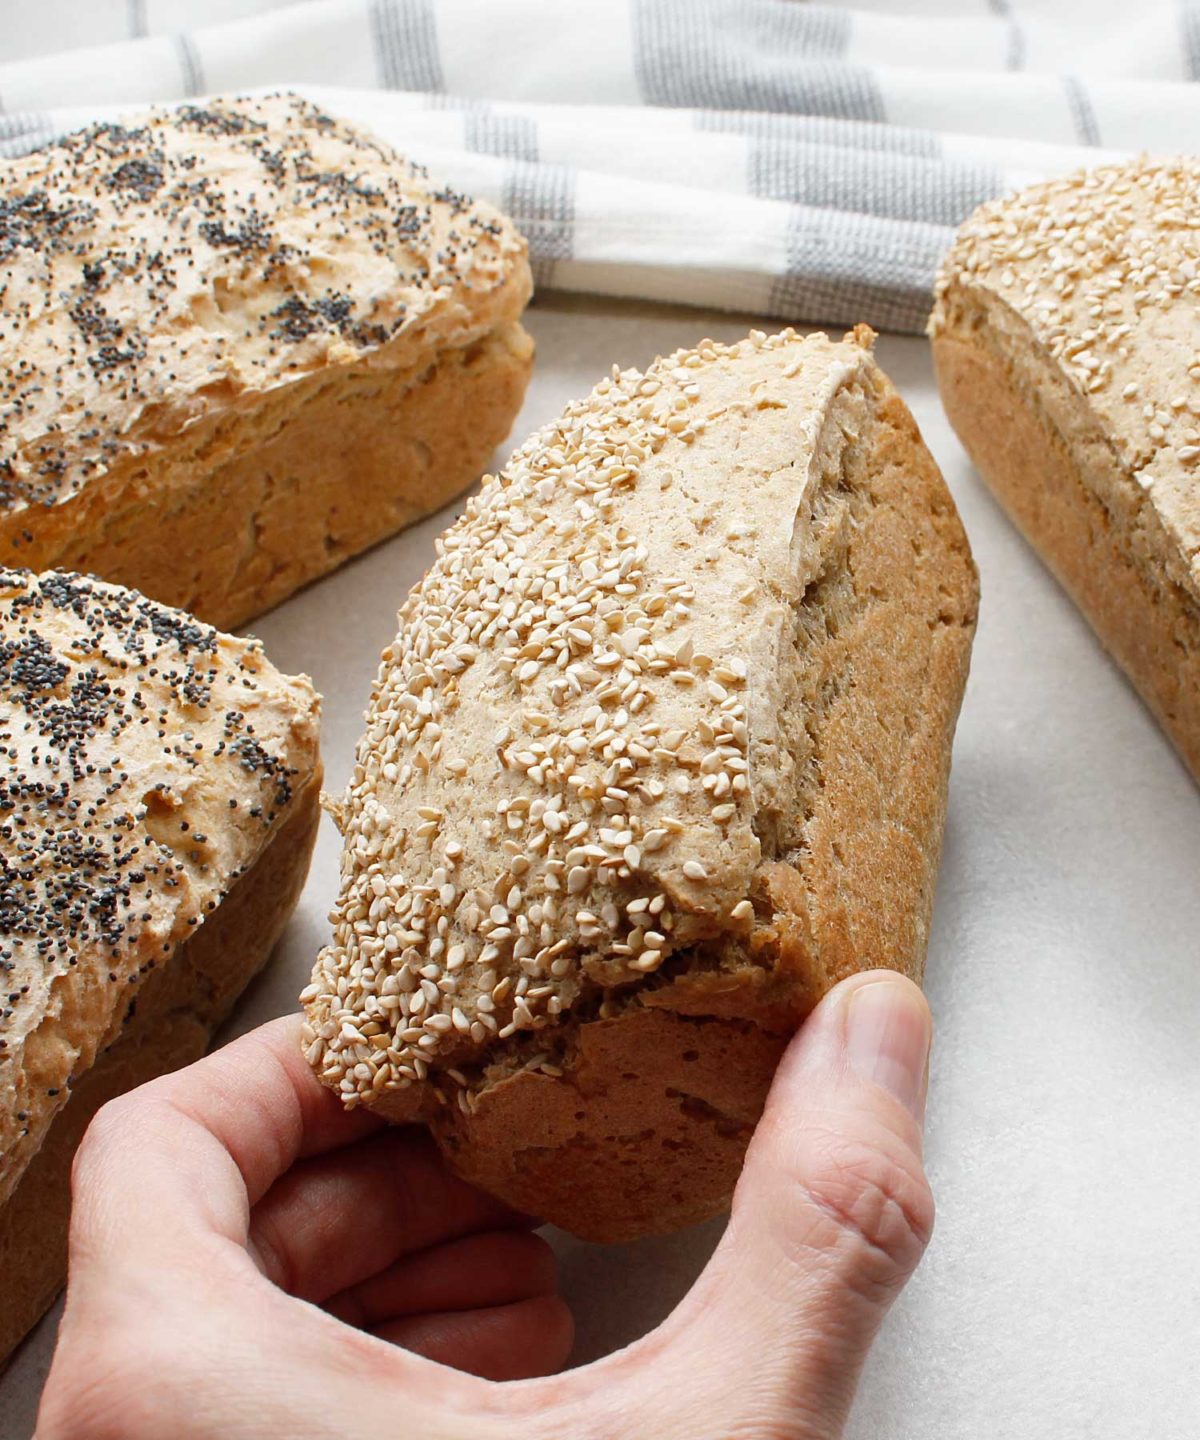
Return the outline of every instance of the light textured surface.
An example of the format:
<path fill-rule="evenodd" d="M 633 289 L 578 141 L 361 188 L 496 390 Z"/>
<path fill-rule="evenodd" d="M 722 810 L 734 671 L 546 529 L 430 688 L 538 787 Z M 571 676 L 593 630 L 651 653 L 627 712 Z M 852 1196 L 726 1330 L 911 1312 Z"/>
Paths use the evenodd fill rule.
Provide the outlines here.
<path fill-rule="evenodd" d="M 927 1152 L 941 1214 L 929 1254 L 872 1353 L 848 1433 L 852 1440 L 1194 1440 L 1200 1391 L 1193 1367 L 1200 1320 L 1200 1164 L 1194 1119 L 1200 1076 L 1199 888 L 1200 796 L 1151 717 L 977 479 L 941 416 L 924 343 L 883 338 L 877 352 L 912 409 L 956 496 L 980 568 L 984 596 L 969 685 L 956 743 L 949 818 L 926 979 L 937 1022 Z M 310 669 L 325 695 L 324 732 L 330 784 L 345 783 L 380 651 L 394 633 L 393 597 L 426 568 L 445 514 L 416 527 L 280 609 L 259 627 L 278 666 Z M 516 434 L 547 421 L 614 359 L 633 365 L 708 334 L 730 340 L 746 333 L 747 319 L 579 305 L 571 313 L 541 305 L 529 317 L 540 361 Z M 564 1279 L 579 1320 L 579 1356 L 598 1355 L 652 1325 L 685 1289 L 720 1231 L 718 1222 L 675 1237 L 606 1250 L 563 1240 Z M 290 1008 L 328 931 L 324 916 L 336 890 L 338 839 L 326 823 L 308 889 L 278 959 L 238 1012 L 239 1029 Z M 52 1337 L 46 1324 L 0 1383 L 0 1434 L 7 1440 L 27 1438 Z"/>

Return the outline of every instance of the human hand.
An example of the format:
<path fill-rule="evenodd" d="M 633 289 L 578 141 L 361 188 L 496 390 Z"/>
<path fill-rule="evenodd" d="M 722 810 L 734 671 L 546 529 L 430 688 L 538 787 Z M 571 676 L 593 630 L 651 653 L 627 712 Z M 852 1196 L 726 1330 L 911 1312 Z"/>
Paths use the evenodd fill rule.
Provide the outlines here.
<path fill-rule="evenodd" d="M 727 1440 L 821 1440 L 840 1435 L 864 1357 L 888 1307 L 917 1264 L 932 1224 L 932 1203 L 920 1162 L 930 1020 L 919 989 L 890 972 L 867 972 L 842 983 L 819 1005 L 785 1055 L 748 1156 L 725 1235 L 693 1290 L 659 1329 L 613 1356 L 557 1376 L 571 1345 L 571 1319 L 554 1291 L 553 1257 L 524 1220 L 452 1177 L 419 1131 L 382 1129 L 364 1112 L 345 1113 L 299 1055 L 298 1021 L 278 1021 L 104 1108 L 76 1157 L 68 1302 L 35 1433 L 40 1440 L 366 1440 L 392 1434 L 423 1440 Z"/>

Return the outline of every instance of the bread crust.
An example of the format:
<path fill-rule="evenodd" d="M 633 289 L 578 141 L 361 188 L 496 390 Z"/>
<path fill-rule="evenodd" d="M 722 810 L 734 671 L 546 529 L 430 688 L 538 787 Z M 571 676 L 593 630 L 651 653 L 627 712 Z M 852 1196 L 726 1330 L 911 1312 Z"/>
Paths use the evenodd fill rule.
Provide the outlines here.
<path fill-rule="evenodd" d="M 1194 218 L 1200 199 L 1200 163 L 1189 157 L 1156 162 L 1145 158 L 1049 181 L 983 207 L 964 226 L 942 265 L 930 327 L 935 364 L 946 413 L 979 471 L 1142 695 L 1195 776 L 1200 777 L 1200 422 L 1200 373 L 1195 350 L 1200 292 Z"/>
<path fill-rule="evenodd" d="M 4 167 L 5 197 L 0 212 L 0 288 L 11 322 L 0 334 L 0 558 L 6 563 L 94 572 L 226 628 L 238 625 L 387 534 L 433 511 L 475 481 L 521 405 L 533 346 L 517 322 L 532 289 L 524 242 L 498 212 L 434 183 L 386 146 L 286 94 L 151 112 L 137 124 L 95 126 Z"/>
<path fill-rule="evenodd" d="M 872 359 L 866 330 L 839 343 L 787 334 L 682 353 L 614 378 L 521 449 L 442 541 L 438 563 L 401 609 L 401 633 L 385 655 L 340 823 L 347 840 L 334 936 L 305 992 L 308 1055 L 326 1083 L 393 1120 L 427 1119 L 455 1167 L 496 1194 L 590 1239 L 619 1239 L 678 1227 L 724 1206 L 785 1040 L 830 985 L 856 969 L 890 964 L 920 980 L 940 844 L 952 736 L 968 665 L 977 601 L 976 576 L 957 512 L 906 408 Z"/>
<path fill-rule="evenodd" d="M 260 855 L 317 767 L 318 701 L 307 678 L 283 676 L 266 660 L 259 642 L 231 637 L 132 592 L 75 574 L 0 570 L 0 855 L 4 863 L 0 968 L 6 988 L 0 1023 L 0 1200 L 6 1198 L 68 1097 L 68 1087 L 120 1033 L 131 1000 Z"/>
<path fill-rule="evenodd" d="M 37 563 L 109 577 L 226 630 L 237 628 L 359 552 L 442 507 L 477 480 L 520 407 L 532 366 L 533 344 L 516 323 L 499 326 L 469 346 L 439 351 L 419 374 L 359 364 L 324 374 L 194 427 L 138 464 L 130 462 L 46 514 L 32 544 L 18 543 L 18 552 L 36 551 Z M 10 539 L 27 521 L 20 515 L 9 522 Z"/>
<path fill-rule="evenodd" d="M 1086 617 L 1096 634 L 1139 692 L 1193 774 L 1200 781 L 1200 608 L 1192 594 L 1168 574 L 1159 554 L 1169 541 L 1149 506 L 1129 513 L 1105 504 L 1097 492 L 1096 477 L 1103 468 L 1122 474 L 1099 423 L 1083 421 L 1087 432 L 1064 435 L 1037 390 L 1022 382 L 1010 355 L 999 353 L 984 332 L 940 334 L 932 343 L 942 405 L 974 464 L 1020 530 Z"/>
<path fill-rule="evenodd" d="M 559 1057 L 563 1072 L 559 1078 L 531 1068 L 504 1074 L 478 1091 L 471 1116 L 444 1111 L 433 1131 L 455 1170 L 481 1188 L 591 1241 L 626 1241 L 702 1221 L 725 1209 L 774 1072 L 786 1044 L 786 1035 L 743 1020 L 696 1016 L 634 1004 L 612 1018 L 580 1024 Z"/>
<path fill-rule="evenodd" d="M 888 966 L 921 983 L 942 837 L 953 734 L 967 674 L 978 596 L 968 543 L 943 481 L 903 401 L 877 371 L 879 424 L 857 483 L 865 484 L 870 503 L 846 557 L 856 588 L 876 601 L 854 633 L 831 635 L 809 661 L 812 674 L 840 675 L 847 683 L 823 714 L 813 696 L 818 753 L 804 848 L 755 869 L 750 890 L 756 916 L 750 934 L 719 970 L 679 967 L 659 985 L 642 988 L 612 1019 L 586 1022 L 550 1047 L 556 1078 L 529 1067 L 530 1048 L 546 1049 L 546 1031 L 517 1047 L 510 1066 L 495 1063 L 473 1084 L 470 1109 L 437 1107 L 430 1124 L 457 1171 L 492 1193 L 592 1241 L 624 1241 L 702 1221 L 726 1208 L 774 1072 L 789 1036 L 829 987 L 860 969 Z"/>
<path fill-rule="evenodd" d="M 0 1309 L 0 1367 L 53 1302 L 66 1277 L 72 1159 L 90 1121 L 103 1104 L 145 1082 L 199 1058 L 246 985 L 262 969 L 281 934 L 303 887 L 318 827 L 320 774 L 318 770 L 294 801 L 287 818 L 251 869 L 234 885 L 211 917 L 138 992 L 136 1015 L 73 1087 L 69 1101 L 53 1120 L 43 1142 L 0 1211 L 0 1273 L 4 1278 L 4 1302 Z"/>
<path fill-rule="evenodd" d="M 40 1315 L 61 1282 L 71 1156 L 91 1113 L 112 1094 L 195 1057 L 274 944 L 304 880 L 319 814 L 318 701 L 307 678 L 283 676 L 266 660 L 259 642 L 225 635 L 133 592 L 71 573 L 0 570 L 0 1120 L 0 1354 Z"/>

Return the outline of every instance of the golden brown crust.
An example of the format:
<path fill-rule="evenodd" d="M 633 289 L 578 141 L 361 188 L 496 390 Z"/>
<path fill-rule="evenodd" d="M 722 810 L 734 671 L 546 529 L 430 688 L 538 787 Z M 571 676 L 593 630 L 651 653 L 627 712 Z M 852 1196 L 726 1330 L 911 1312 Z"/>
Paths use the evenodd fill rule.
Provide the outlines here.
<path fill-rule="evenodd" d="M 147 114 L 137 124 L 95 126 L 3 167 L 5 194 L 0 224 L 0 382 L 0 559 L 32 568 L 77 568 L 144 591 L 223 627 L 239 623 L 393 530 L 435 509 L 475 480 L 521 404 L 531 345 L 517 323 L 532 288 L 524 243 L 504 216 L 443 187 L 374 139 L 287 95 L 223 100 Z"/>
<path fill-rule="evenodd" d="M 284 677 L 265 660 L 258 642 L 229 637 L 135 593 L 73 574 L 2 570 L 0 576 L 0 851 L 5 877 L 0 955 L 6 1000 L 0 1010 L 0 1361 L 49 1304 L 63 1277 L 71 1157 L 91 1114 L 109 1097 L 197 1055 L 246 982 L 264 962 L 303 884 L 318 819 L 317 699 L 305 677 Z"/>
<path fill-rule="evenodd" d="M 964 226 L 941 267 L 930 331 L 943 402 L 951 422 L 978 469 L 1146 700 L 1194 774 L 1200 777 L 1200 380 L 1196 341 L 1200 296 L 1200 254 L 1194 217 L 1200 200 L 1200 165 L 1193 157 L 1142 159 L 1062 177 L 982 207 Z"/>
<path fill-rule="evenodd" d="M 1109 510 L 1138 506 L 1153 513 L 1154 525 L 1139 521 L 1147 537 L 1161 537 L 1156 563 L 1194 596 L 1200 598 L 1200 372 L 1195 340 L 1200 314 L 1200 254 L 1195 217 L 1200 201 L 1200 159 L 1184 156 L 1161 159 L 1141 158 L 1055 178 L 984 205 L 961 228 L 940 269 L 929 334 L 962 337 L 977 329 L 985 330 L 1031 392 L 1048 383 L 1057 426 L 1073 445 L 1077 427 L 1083 443 L 1099 434 L 1110 461 L 1088 483 Z"/>
<path fill-rule="evenodd" d="M 921 977 L 939 856 L 952 740 L 968 666 L 978 600 L 977 581 L 965 533 L 944 482 L 905 404 L 878 370 L 873 435 L 853 457 L 848 482 L 862 500 L 841 574 L 843 613 L 825 596 L 826 639 L 809 661 L 814 701 L 810 709 L 822 715 L 812 799 L 802 846 L 788 855 L 800 883 L 773 892 L 798 944 L 797 925 L 808 925 L 824 988 L 870 962 Z M 820 713 L 815 696 L 832 688 L 833 695 Z"/>
<path fill-rule="evenodd" d="M 942 332 L 933 342 L 935 366 L 946 414 L 975 464 L 1017 525 L 1071 596 L 1154 713 L 1194 775 L 1200 780 L 1200 609 L 1190 591 L 1167 572 L 1159 557 L 1168 540 L 1156 515 L 1116 455 L 1097 417 L 1072 416 L 1068 439 L 1046 399 L 1053 392 L 1048 384 L 1034 385 L 1020 372 L 1023 358 L 1003 351 L 984 329 Z M 1136 497 L 1122 505 L 1115 497 Z"/>
<path fill-rule="evenodd" d="M 57 1114 L 44 1142 L 0 1212 L 0 1267 L 4 1298 L 0 1310 L 0 1367 L 52 1302 L 64 1280 L 70 1204 L 69 1183 L 73 1155 L 91 1118 L 104 1103 L 144 1082 L 199 1057 L 243 988 L 264 964 L 281 933 L 304 884 L 319 819 L 319 770 L 296 798 L 288 816 L 251 870 L 238 882 L 204 924 L 139 991 L 136 1014 L 117 1039 L 79 1079 L 66 1106 Z"/>
<path fill-rule="evenodd" d="M 456 1169 L 492 1192 L 589 1240 L 614 1241 L 672 1229 L 710 1216 L 726 1206 L 785 1039 L 827 989 L 855 970 L 887 965 L 921 981 L 942 834 L 952 738 L 967 672 L 977 604 L 977 583 L 967 541 L 947 490 L 907 408 L 879 372 L 874 432 L 846 473 L 857 511 L 847 554 L 808 602 L 820 608 L 820 631 L 803 658 L 804 709 L 815 732 L 814 774 L 799 794 L 805 844 L 758 868 L 751 884 L 756 917 L 750 936 L 707 965 L 681 955 L 655 983 L 624 1001 L 612 1019 L 562 1024 L 516 1045 L 508 1065 L 494 1063 L 473 1085 L 469 1108 L 444 1107 L 433 1113 L 432 1127 Z"/>
<path fill-rule="evenodd" d="M 350 366 L 274 393 L 253 409 L 236 409 L 194 427 L 138 466 L 142 477 L 128 485 L 117 472 L 46 513 L 31 545 L 41 564 L 102 575 L 193 613 L 222 629 L 236 628 L 371 545 L 442 507 L 477 479 L 519 410 L 532 365 L 533 345 L 526 332 L 516 323 L 500 327 L 471 345 L 439 352 L 419 375 L 364 365 Z M 166 525 L 145 497 L 156 494 L 170 516 Z M 25 522 L 18 516 L 8 527 L 14 536 Z M 0 519 L 0 553 L 4 546 L 4 522 Z"/>
<path fill-rule="evenodd" d="M 907 410 L 871 358 L 869 331 L 839 343 L 787 334 L 679 354 L 608 382 L 523 448 L 442 542 L 439 561 L 401 610 L 402 632 L 385 656 L 342 820 L 347 842 L 334 938 L 305 993 L 308 1054 L 326 1083 L 393 1120 L 427 1119 L 457 1168 L 501 1197 L 594 1240 L 672 1229 L 722 1208 L 785 1040 L 829 986 L 853 970 L 890 964 L 920 979 L 940 843 L 951 742 L 969 658 L 978 591 L 970 553 L 951 500 Z"/>

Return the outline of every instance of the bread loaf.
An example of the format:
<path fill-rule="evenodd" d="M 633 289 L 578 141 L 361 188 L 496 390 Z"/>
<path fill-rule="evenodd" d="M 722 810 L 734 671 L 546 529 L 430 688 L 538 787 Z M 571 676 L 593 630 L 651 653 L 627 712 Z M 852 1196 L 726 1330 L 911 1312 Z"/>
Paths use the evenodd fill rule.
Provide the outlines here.
<path fill-rule="evenodd" d="M 0 570 L 0 1297 L 0 1363 L 49 1304 L 64 1278 L 71 1155 L 91 1114 L 111 1095 L 197 1057 L 243 987 L 266 959 L 297 897 L 308 866 L 318 815 L 317 699 L 307 679 L 283 676 L 266 661 L 258 642 L 229 637 L 132 592 L 71 574 Z"/>
<path fill-rule="evenodd" d="M 393 1120 L 426 1119 L 455 1167 L 491 1192 L 590 1239 L 623 1239 L 696 1221 L 726 1205 L 778 1057 L 788 1037 L 829 985 L 861 967 L 892 965 L 920 979 L 940 846 L 952 736 L 968 665 L 978 592 L 968 546 L 951 499 L 908 411 L 875 363 L 866 327 L 843 341 L 757 333 L 734 347 L 710 343 L 610 378 L 522 447 L 441 540 L 436 564 L 403 604 L 397 640 L 385 651 L 349 789 L 337 813 L 346 843 L 333 935 L 304 994 L 308 1059 L 348 1106 L 367 1105 Z"/>
<path fill-rule="evenodd" d="M 977 468 L 1133 682 L 1193 772 L 1200 779 L 1200 240 L 1200 160 L 1114 165 L 1043 184 L 984 207 L 966 223 L 942 268 L 930 330 L 940 389 L 948 416 Z"/>
<path fill-rule="evenodd" d="M 0 169 L 0 563 L 93 572 L 227 628 L 240 624 L 369 545 L 436 509 L 477 479 L 520 405 L 531 364 L 532 344 L 518 322 L 531 288 L 524 244 L 498 212 L 432 182 L 385 146 L 291 95 L 154 112 L 133 126 L 97 125 Z"/>

